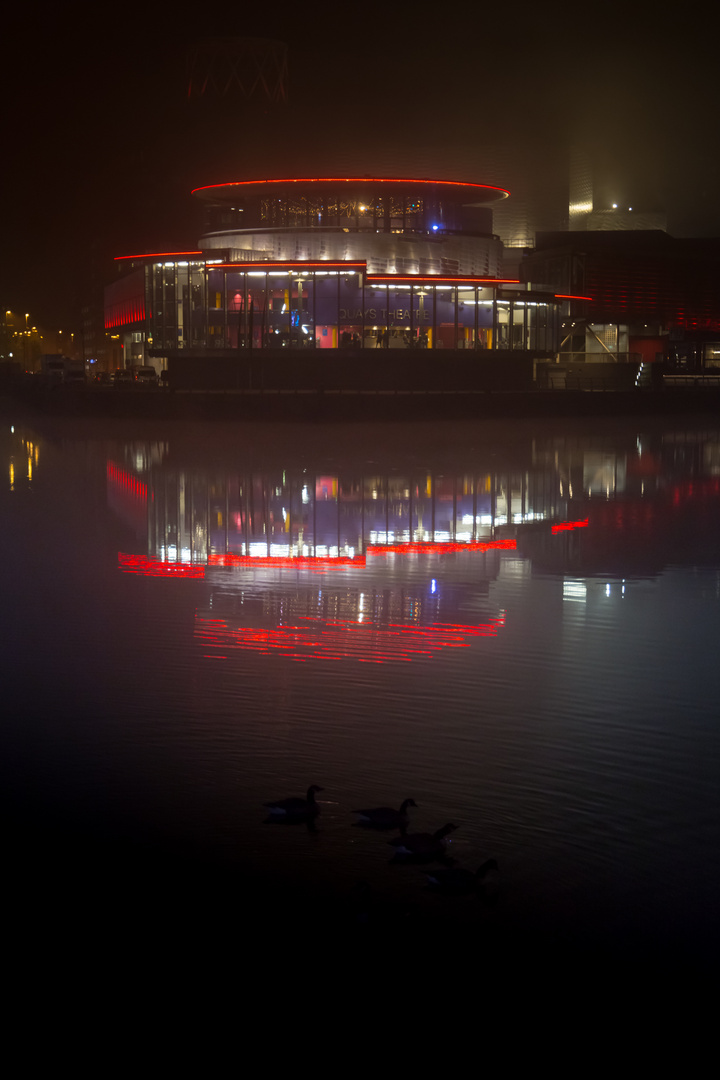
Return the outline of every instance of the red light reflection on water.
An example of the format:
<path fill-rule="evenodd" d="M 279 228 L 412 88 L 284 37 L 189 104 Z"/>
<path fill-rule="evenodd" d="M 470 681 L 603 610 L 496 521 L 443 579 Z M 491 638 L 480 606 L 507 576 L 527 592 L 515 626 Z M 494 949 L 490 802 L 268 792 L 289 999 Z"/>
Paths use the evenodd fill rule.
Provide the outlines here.
<path fill-rule="evenodd" d="M 106 471 L 107 479 L 117 487 L 137 499 L 146 500 L 148 491 L 146 484 L 138 480 L 135 475 L 109 461 L 106 464 Z"/>
<path fill-rule="evenodd" d="M 118 552 L 119 569 L 125 572 L 146 576 L 178 578 L 184 578 L 203 579 L 205 575 L 205 570 L 203 566 L 164 561 Z"/>
<path fill-rule="evenodd" d="M 701 500 L 711 497 L 716 497 L 720 492 L 720 480 L 713 478 L 701 478 L 674 484 L 671 490 L 672 503 L 676 507 L 687 501 Z"/>
<path fill-rule="evenodd" d="M 514 539 L 492 541 L 460 543 L 454 542 L 416 542 L 385 545 L 368 545 L 366 549 L 368 554 L 381 555 L 390 553 L 413 554 L 449 553 L 470 551 L 477 552 L 484 552 L 492 549 L 505 550 L 516 550 L 518 542 Z"/>
<path fill-rule="evenodd" d="M 247 627 L 230 628 L 224 620 L 206 618 L 196 615 L 195 637 L 204 646 L 214 646 L 222 650 L 234 649 L 253 650 L 266 655 L 278 653 L 296 661 L 354 659 L 360 662 L 383 663 L 394 661 L 410 662 L 420 657 L 428 658 L 447 648 L 467 648 L 477 637 L 496 637 L 505 620 L 504 614 L 479 625 L 457 624 L 438 624 L 434 626 L 413 626 L 402 624 L 389 624 L 384 627 L 330 620 L 321 622 L 311 617 L 300 619 L 296 625 L 270 628 Z"/>
<path fill-rule="evenodd" d="M 589 523 L 589 519 L 587 519 L 556 524 L 552 526 L 552 534 L 556 534 L 564 531 L 568 531 L 580 528 L 588 527 Z"/>
<path fill-rule="evenodd" d="M 331 556 L 273 556 L 269 555 L 245 556 L 232 553 L 210 554 L 208 558 L 208 565 L 224 567 L 240 567 L 247 568 L 260 566 L 319 569 L 329 568 L 333 569 L 346 566 L 361 567 L 366 566 L 366 559 L 364 555 L 335 557 Z"/>

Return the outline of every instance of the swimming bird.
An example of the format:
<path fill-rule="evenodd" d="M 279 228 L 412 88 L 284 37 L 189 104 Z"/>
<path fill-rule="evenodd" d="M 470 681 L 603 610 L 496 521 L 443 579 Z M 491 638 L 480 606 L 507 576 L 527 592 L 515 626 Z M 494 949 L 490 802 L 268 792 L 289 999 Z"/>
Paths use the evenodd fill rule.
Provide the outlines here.
<path fill-rule="evenodd" d="M 484 879 L 489 871 L 498 869 L 497 861 L 491 858 L 487 860 L 474 872 L 461 867 L 453 867 L 440 869 L 427 874 L 428 886 L 435 891 L 448 894 L 461 895 L 479 891 L 482 887 Z"/>
<path fill-rule="evenodd" d="M 412 797 L 404 800 L 399 810 L 389 807 L 381 807 L 370 809 L 363 809 L 353 810 L 352 813 L 359 815 L 360 820 L 356 824 L 361 825 L 367 828 L 383 829 L 402 828 L 407 825 L 408 818 L 407 811 L 409 807 L 417 807 Z"/>
<path fill-rule="evenodd" d="M 448 823 L 434 833 L 404 834 L 388 843 L 396 849 L 396 855 L 402 858 L 402 861 L 430 861 L 443 858 L 446 853 L 447 838 L 451 832 L 456 830 L 458 826 Z"/>
<path fill-rule="evenodd" d="M 293 797 L 263 804 L 270 810 L 271 816 L 285 819 L 300 821 L 315 817 L 319 812 L 319 807 L 315 800 L 315 793 L 320 792 L 324 789 L 317 785 L 310 785 L 305 798 Z"/>

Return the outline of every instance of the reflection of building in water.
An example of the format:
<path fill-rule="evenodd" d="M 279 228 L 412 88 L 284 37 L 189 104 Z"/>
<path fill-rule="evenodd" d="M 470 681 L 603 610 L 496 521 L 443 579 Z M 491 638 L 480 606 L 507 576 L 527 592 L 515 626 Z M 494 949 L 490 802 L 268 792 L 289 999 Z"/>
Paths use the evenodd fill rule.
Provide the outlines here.
<path fill-rule="evenodd" d="M 582 534 L 567 535 L 562 541 L 544 531 L 525 531 L 518 533 L 518 549 L 538 570 L 576 576 L 606 576 L 620 578 L 655 576 L 671 563 L 702 562 L 706 557 L 707 540 L 720 526 L 720 438 L 717 431 L 691 430 L 636 437 L 620 450 L 613 440 L 587 439 L 535 447 L 538 460 L 553 461 L 560 473 L 560 489 L 567 498 L 568 513 L 589 523 Z M 569 593 L 582 587 L 575 582 Z"/>
<path fill-rule="evenodd" d="M 108 461 L 106 466 L 107 484 L 107 499 L 109 507 L 134 531 L 138 538 L 147 534 L 148 475 L 151 469 L 160 466 L 168 451 L 167 443 L 160 442 L 135 442 L 124 445 L 123 461 Z"/>
<path fill-rule="evenodd" d="M 169 566 L 204 566 L 212 573 L 227 569 L 316 566 L 357 568 L 379 551 L 404 552 L 406 557 L 453 550 L 481 551 L 508 539 L 518 540 L 524 553 L 533 550 L 543 563 L 567 560 L 572 564 L 593 546 L 594 539 L 566 536 L 564 549 L 554 528 L 561 522 L 588 522 L 586 533 L 612 529 L 616 537 L 633 520 L 635 539 L 643 534 L 643 521 L 654 529 L 669 500 L 687 505 L 689 497 L 679 483 L 689 475 L 716 478 L 720 471 L 720 443 L 715 432 L 665 435 L 659 438 L 632 436 L 623 445 L 600 437 L 553 440 L 537 438 L 507 467 L 475 461 L 472 468 L 364 472 L 349 467 L 337 472 L 309 469 L 256 471 L 172 467 L 168 446 L 129 446 L 107 468 L 109 504 L 139 536 L 148 536 L 144 557 Z"/>
<path fill-rule="evenodd" d="M 252 474 L 210 478 L 181 472 L 163 472 L 154 477 L 153 498 L 149 508 L 149 552 L 160 559 L 228 566 L 239 559 L 297 559 L 306 558 L 353 559 L 366 553 L 370 545 L 447 544 L 471 545 L 487 543 L 518 524 L 553 517 L 562 511 L 557 483 L 541 474 L 518 471 L 505 474 L 418 475 L 368 475 L 332 476 L 303 473 Z"/>
<path fill-rule="evenodd" d="M 202 601 L 195 614 L 196 639 L 209 656 L 223 656 L 238 648 L 268 653 L 278 650 L 296 659 L 412 660 L 417 655 L 435 655 L 499 633 L 506 615 L 492 600 L 496 584 L 519 586 L 529 573 L 547 573 L 563 582 L 563 600 L 582 603 L 617 581 L 657 574 L 670 562 L 702 559 L 703 538 L 720 530 L 720 439 L 715 431 L 646 437 L 630 436 L 623 444 L 601 437 L 535 439 L 513 456 L 513 464 L 420 470 L 282 469 L 260 471 L 176 466 L 167 448 L 147 452 L 130 446 L 107 466 L 108 497 L 113 510 L 147 542 L 143 554 L 120 554 L 120 567 L 125 572 L 203 581 Z"/>
<path fill-rule="evenodd" d="M 147 526 L 147 485 L 137 477 L 135 473 L 126 470 L 112 462 L 107 462 L 107 499 L 109 508 L 134 531 L 136 537 L 140 538 L 146 534 Z"/>
<path fill-rule="evenodd" d="M 543 470 L 510 469 L 506 471 L 329 473 L 323 471 L 223 472 L 148 465 L 142 481 L 114 465 L 108 466 L 108 480 L 147 518 L 147 554 L 119 556 L 124 572 L 185 578 L 203 577 L 211 593 L 196 617 L 196 636 L 202 646 L 216 651 L 240 648 L 268 652 L 279 649 L 300 660 L 307 657 L 408 660 L 467 645 L 477 638 L 495 636 L 504 624 L 503 612 L 488 609 L 489 583 L 498 577 L 502 559 L 516 548 L 515 531 L 520 523 L 540 521 L 562 514 L 556 481 Z M 129 523 L 133 513 L 126 505 L 123 516 Z"/>
<path fill-rule="evenodd" d="M 301 560 L 356 561 L 371 549 L 428 545 L 469 547 L 516 536 L 539 527 L 549 535 L 554 522 L 597 517 L 603 501 L 665 499 L 673 476 L 717 476 L 720 471 L 720 443 L 714 433 L 668 434 L 659 439 L 632 435 L 623 446 L 598 436 L 556 440 L 536 438 L 512 465 L 498 467 L 489 453 L 487 468 L 481 460 L 469 469 L 360 471 L 350 467 L 337 472 L 309 469 L 257 471 L 173 467 L 167 444 L 130 444 L 107 467 L 109 504 L 139 535 L 147 534 L 146 556 L 171 563 L 231 566 Z"/>

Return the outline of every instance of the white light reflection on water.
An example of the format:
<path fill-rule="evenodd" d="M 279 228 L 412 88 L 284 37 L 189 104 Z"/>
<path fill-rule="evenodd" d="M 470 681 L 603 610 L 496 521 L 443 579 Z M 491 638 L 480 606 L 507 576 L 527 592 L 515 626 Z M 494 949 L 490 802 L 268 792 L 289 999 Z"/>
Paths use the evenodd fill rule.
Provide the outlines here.
<path fill-rule="evenodd" d="M 35 467 L 3 491 L 3 593 L 7 618 L 2 667 L 8 701 L 3 748 L 6 788 L 43 837 L 57 825 L 78 844 L 122 844 L 130 859 L 147 845 L 164 860 L 188 855 L 313 897 L 343 902 L 359 879 L 428 919 L 494 934 L 564 935 L 632 949 L 661 942 L 700 954 L 712 944 L 719 830 L 716 644 L 720 627 L 720 497 L 717 479 L 702 463 L 717 460 L 718 430 L 643 430 L 628 424 L 608 433 L 501 430 L 493 440 L 454 426 L 450 454 L 443 433 L 409 429 L 386 450 L 360 429 L 347 447 L 334 429 L 312 451 L 285 431 L 233 435 L 211 428 L 157 441 L 66 430 L 63 441 L 17 424 L 3 429 L 4 465 L 33 457 Z M 420 868 L 390 865 L 386 836 L 352 827 L 354 806 L 396 805 L 414 797 L 412 829 L 433 831 L 449 820 L 458 826 L 449 851 L 458 864 L 473 869 L 489 856 L 500 863 L 493 905 L 428 895 Z M 316 830 L 264 825 L 262 803 L 305 790 L 311 782 L 324 787 Z"/>

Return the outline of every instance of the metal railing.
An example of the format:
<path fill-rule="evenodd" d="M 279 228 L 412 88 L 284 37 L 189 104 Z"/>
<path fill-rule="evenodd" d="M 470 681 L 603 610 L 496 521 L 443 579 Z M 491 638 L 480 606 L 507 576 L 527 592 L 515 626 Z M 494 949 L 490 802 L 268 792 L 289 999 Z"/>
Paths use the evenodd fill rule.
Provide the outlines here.
<path fill-rule="evenodd" d="M 560 351 L 559 356 L 559 363 L 585 363 L 614 365 L 619 364 L 632 363 L 639 364 L 642 360 L 642 355 L 636 352 L 618 352 L 596 351 L 589 352 L 577 351 Z"/>
<path fill-rule="evenodd" d="M 713 374 L 708 373 L 690 374 L 665 373 L 663 377 L 664 384 L 670 386 L 703 387 L 707 387 L 720 388 L 720 372 Z"/>

